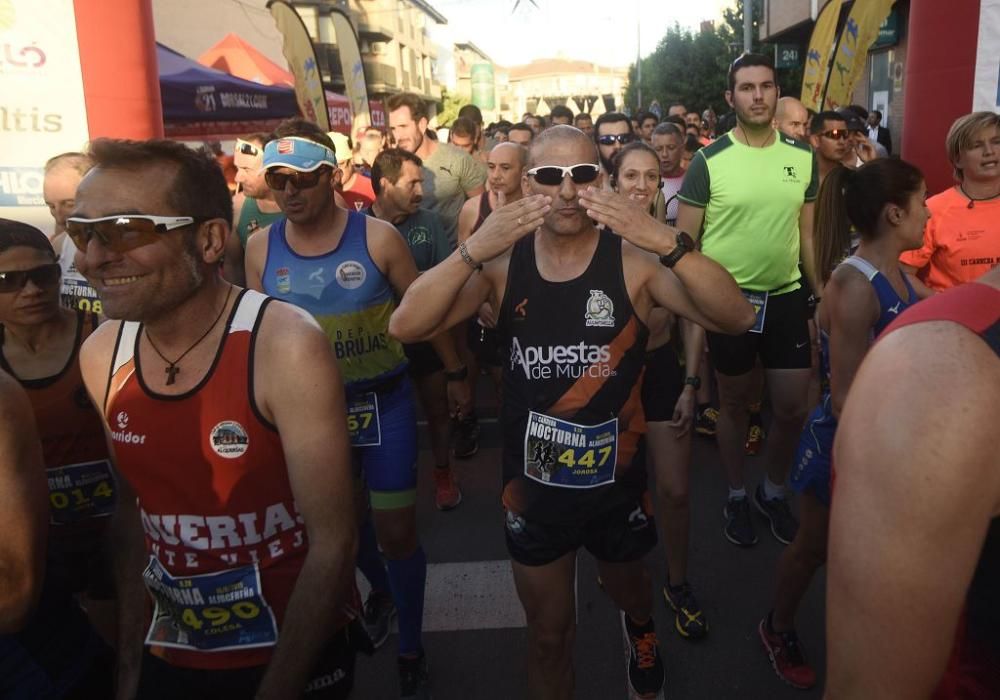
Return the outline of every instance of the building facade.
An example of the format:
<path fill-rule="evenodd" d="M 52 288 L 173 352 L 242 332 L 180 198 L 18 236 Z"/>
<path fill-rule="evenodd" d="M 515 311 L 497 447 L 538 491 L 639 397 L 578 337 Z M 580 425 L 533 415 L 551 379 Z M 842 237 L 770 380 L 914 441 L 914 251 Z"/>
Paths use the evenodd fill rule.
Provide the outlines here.
<path fill-rule="evenodd" d="M 879 37 L 868 52 L 865 71 L 854 88 L 852 103 L 861 105 L 870 111 L 877 108 L 883 115 L 883 125 L 889 128 L 892 136 L 894 152 L 899 153 L 905 126 L 903 108 L 906 87 L 905 79 L 908 42 L 909 0 L 896 0 L 888 18 L 880 30 Z M 813 9 L 817 15 L 826 5 L 829 0 L 764 0 L 763 18 L 760 29 L 760 40 L 785 46 L 797 47 L 800 60 L 804 60 L 814 24 Z M 845 2 L 838 27 L 845 23 L 853 2 Z"/>
<path fill-rule="evenodd" d="M 565 105 L 575 113 L 586 112 L 596 116 L 607 111 L 621 110 L 624 106 L 624 99 L 627 82 L 627 68 L 607 67 L 584 61 L 557 58 L 536 60 L 526 65 L 515 66 L 501 72 L 499 100 L 505 117 L 514 121 L 519 121 L 523 113 L 528 112 L 545 116 L 555 105 Z"/>

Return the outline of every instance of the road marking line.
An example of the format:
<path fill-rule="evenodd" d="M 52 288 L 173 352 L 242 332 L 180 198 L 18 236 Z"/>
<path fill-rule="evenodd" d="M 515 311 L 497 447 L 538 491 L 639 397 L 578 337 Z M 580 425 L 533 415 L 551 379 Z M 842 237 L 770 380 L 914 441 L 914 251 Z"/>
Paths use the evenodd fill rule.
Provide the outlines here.
<path fill-rule="evenodd" d="M 510 562 L 506 559 L 501 560 L 428 564 L 424 614 L 424 631 L 429 632 L 518 628 L 526 627 L 525 616 L 517 595 Z M 359 572 L 356 577 L 364 600 L 369 589 L 367 582 Z"/>

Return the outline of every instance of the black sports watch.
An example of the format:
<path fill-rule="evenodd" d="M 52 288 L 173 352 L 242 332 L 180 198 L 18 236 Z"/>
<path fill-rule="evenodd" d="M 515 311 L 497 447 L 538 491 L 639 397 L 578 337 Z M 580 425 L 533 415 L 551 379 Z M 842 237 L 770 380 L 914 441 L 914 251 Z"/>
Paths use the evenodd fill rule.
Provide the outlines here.
<path fill-rule="evenodd" d="M 701 380 L 699 376 L 687 376 L 684 381 L 684 384 L 687 385 L 692 386 L 696 391 L 700 389 L 701 385 Z"/>
<path fill-rule="evenodd" d="M 676 238 L 676 246 L 670 253 L 659 258 L 660 262 L 668 268 L 672 268 L 685 254 L 696 249 L 696 244 L 689 234 L 683 231 L 678 231 Z"/>
<path fill-rule="evenodd" d="M 468 376 L 468 368 L 464 365 L 457 369 L 452 371 L 445 370 L 444 374 L 447 381 L 464 381 Z"/>

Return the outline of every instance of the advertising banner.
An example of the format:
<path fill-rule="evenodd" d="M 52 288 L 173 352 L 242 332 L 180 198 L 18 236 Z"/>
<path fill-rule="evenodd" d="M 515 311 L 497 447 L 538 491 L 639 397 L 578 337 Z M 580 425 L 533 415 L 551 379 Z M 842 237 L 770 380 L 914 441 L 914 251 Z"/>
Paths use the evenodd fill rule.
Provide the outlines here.
<path fill-rule="evenodd" d="M 813 30 L 804 68 L 803 82 L 800 100 L 807 108 L 819 112 L 823 97 L 823 91 L 827 81 L 831 56 L 834 49 L 835 32 L 841 9 L 842 0 L 830 0 L 820 13 Z"/>
<path fill-rule="evenodd" d="M 73 0 L 0 0 L 0 155 L 0 217 L 25 221 L 51 234 L 53 222 L 44 203 L 42 187 L 44 162 L 50 157 L 69 151 L 79 151 L 85 147 L 89 136 Z"/>
<path fill-rule="evenodd" d="M 354 120 L 353 129 L 355 133 L 371 124 L 366 81 L 358 39 L 347 15 L 334 6 L 329 14 L 334 28 L 339 54 L 346 95 L 351 104 Z"/>
<path fill-rule="evenodd" d="M 850 103 L 853 89 L 866 67 L 868 51 L 878 37 L 879 29 L 888 16 L 894 0 L 857 0 L 853 6 L 841 35 L 828 81 L 824 103 L 824 109 L 837 109 Z"/>
<path fill-rule="evenodd" d="M 325 131 L 331 131 L 325 96 L 314 48 L 305 26 L 294 8 L 282 0 L 270 0 L 267 5 L 283 37 L 283 53 L 295 78 L 295 92 L 299 107 L 304 117 L 320 126 Z"/>
<path fill-rule="evenodd" d="M 979 31 L 972 111 L 1000 111 L 1000 0 L 981 0 L 979 26 Z"/>

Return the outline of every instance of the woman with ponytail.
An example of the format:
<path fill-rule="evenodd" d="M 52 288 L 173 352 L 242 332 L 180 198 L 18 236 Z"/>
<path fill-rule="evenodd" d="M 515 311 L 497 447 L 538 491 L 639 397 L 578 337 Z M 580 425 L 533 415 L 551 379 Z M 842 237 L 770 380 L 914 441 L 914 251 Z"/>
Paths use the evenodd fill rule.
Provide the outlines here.
<path fill-rule="evenodd" d="M 791 484 L 800 495 L 800 526 L 794 540 L 779 559 L 773 609 L 759 624 L 760 637 L 778 676 L 795 687 L 808 688 L 815 684 L 815 673 L 806 660 L 794 629 L 794 615 L 817 569 L 825 563 L 831 489 L 831 457 L 838 417 L 857 369 L 875 338 L 906 308 L 919 300 L 898 262 L 901 252 L 920 248 L 929 212 L 925 204 L 926 187 L 919 169 L 898 159 L 877 159 L 854 171 L 839 166 L 827 176 L 820 190 L 814 235 L 817 272 L 825 285 L 819 311 L 821 370 L 828 385 L 806 424 L 791 472 Z"/>

